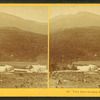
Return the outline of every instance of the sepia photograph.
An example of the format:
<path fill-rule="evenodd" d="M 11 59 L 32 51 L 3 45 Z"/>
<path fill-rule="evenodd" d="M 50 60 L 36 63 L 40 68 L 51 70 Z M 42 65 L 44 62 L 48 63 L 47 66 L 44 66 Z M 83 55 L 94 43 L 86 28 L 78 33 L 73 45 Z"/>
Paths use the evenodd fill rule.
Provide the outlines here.
<path fill-rule="evenodd" d="M 50 61 L 49 66 L 49 87 L 52 88 L 100 88 L 100 6 L 84 6 L 80 5 L 82 6 L 51 6 L 49 9 L 50 15 L 49 13 L 50 22 L 49 20 L 50 26 L 49 30 L 50 32 L 50 36 L 49 58 Z"/>
<path fill-rule="evenodd" d="M 48 48 L 48 7 L 46 6 L 0 6 L 0 88 L 47 88 L 47 76 L 48 70 L 47 66 L 48 62 L 48 54 L 47 56 Z"/>

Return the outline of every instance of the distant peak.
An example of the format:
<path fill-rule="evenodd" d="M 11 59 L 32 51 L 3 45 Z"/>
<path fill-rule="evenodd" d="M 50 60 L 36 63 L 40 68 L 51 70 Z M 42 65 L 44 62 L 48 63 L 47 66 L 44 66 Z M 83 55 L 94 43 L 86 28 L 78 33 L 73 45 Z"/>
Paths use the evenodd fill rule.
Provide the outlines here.
<path fill-rule="evenodd" d="M 0 12 L 0 15 L 4 15 L 15 16 L 9 13 L 4 12 Z"/>
<path fill-rule="evenodd" d="M 93 14 L 95 13 L 83 11 L 81 12 L 76 13 L 79 15 L 85 15 L 89 14 Z"/>
<path fill-rule="evenodd" d="M 0 30 L 5 30 L 9 31 L 7 30 L 14 31 L 23 31 L 23 32 L 25 31 L 21 29 L 16 27 L 0 27 Z M 27 31 L 26 30 L 26 32 L 27 32 Z"/>

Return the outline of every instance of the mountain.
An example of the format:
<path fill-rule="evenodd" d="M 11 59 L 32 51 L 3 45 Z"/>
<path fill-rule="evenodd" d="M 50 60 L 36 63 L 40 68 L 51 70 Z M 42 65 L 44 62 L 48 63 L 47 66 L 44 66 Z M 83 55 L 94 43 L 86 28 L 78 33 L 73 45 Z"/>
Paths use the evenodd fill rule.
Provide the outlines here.
<path fill-rule="evenodd" d="M 54 34 L 50 34 L 50 61 L 61 62 L 71 61 L 80 60 L 100 60 L 100 27 L 96 27 L 95 25 L 95 27 L 91 26 L 92 27 L 81 27 L 67 28 L 63 30 L 60 30 Z"/>
<path fill-rule="evenodd" d="M 63 30 L 67 28 L 79 27 L 92 26 L 100 26 L 100 15 L 94 14 L 95 13 L 85 12 L 79 12 L 79 13 L 67 15 L 60 15 L 55 17 L 51 19 L 50 20 L 50 26 L 49 24 L 50 28 L 50 32 L 51 34 L 56 32 L 60 30 Z"/>
<path fill-rule="evenodd" d="M 0 28 L 0 61 L 34 61 L 38 56 L 43 54 L 47 55 L 47 35 L 39 34 L 27 31 L 25 31 L 15 27 L 3 27 L 5 28 Z"/>
<path fill-rule="evenodd" d="M 47 23 L 38 22 L 31 20 L 24 19 L 17 16 L 12 15 L 7 13 L 0 12 L 0 25 L 1 29 L 3 27 L 16 27 L 26 31 L 28 31 L 41 34 L 47 34 L 48 32 L 48 28 Z"/>

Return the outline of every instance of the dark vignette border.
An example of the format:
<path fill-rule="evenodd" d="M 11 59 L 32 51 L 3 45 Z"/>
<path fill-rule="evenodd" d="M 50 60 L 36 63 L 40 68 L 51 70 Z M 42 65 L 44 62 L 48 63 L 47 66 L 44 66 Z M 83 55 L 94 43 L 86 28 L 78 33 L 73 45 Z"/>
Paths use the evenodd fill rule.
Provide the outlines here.
<path fill-rule="evenodd" d="M 100 3 L 100 0 L 0 0 L 0 3 L 51 3 L 55 4 L 64 3 L 87 3 L 85 4 L 92 3 Z M 90 97 L 60 97 L 62 98 L 58 97 L 0 97 L 0 100 L 100 100 L 100 98 Z"/>
<path fill-rule="evenodd" d="M 100 98 L 98 97 L 0 97 L 0 100 L 100 100 Z"/>
<path fill-rule="evenodd" d="M 0 0 L 0 3 L 100 3 L 100 0 Z"/>

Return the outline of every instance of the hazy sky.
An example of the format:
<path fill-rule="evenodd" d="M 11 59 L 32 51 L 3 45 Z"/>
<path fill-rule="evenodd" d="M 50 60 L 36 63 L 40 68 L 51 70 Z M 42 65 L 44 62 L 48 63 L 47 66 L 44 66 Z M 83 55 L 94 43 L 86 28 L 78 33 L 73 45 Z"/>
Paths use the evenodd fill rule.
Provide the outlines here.
<path fill-rule="evenodd" d="M 0 12 L 4 12 L 15 15 L 21 17 L 25 19 L 33 20 L 41 22 L 47 22 L 48 20 L 48 7 L 46 6 L 0 6 Z"/>
<path fill-rule="evenodd" d="M 73 14 L 83 11 L 94 12 L 92 13 L 100 14 L 100 6 L 52 6 L 48 9 L 50 9 L 49 13 L 50 12 L 49 16 L 50 15 L 49 17 L 52 18 L 56 16 L 61 15 Z"/>

